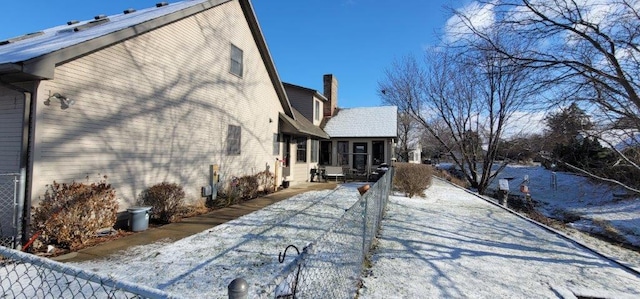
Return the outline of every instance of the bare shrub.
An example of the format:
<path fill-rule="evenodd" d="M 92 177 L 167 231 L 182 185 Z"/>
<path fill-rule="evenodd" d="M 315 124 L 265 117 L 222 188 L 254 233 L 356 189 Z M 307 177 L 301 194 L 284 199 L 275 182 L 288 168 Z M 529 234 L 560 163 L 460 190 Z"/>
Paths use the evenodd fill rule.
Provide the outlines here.
<path fill-rule="evenodd" d="M 244 200 L 252 199 L 257 197 L 258 191 L 260 186 L 256 175 L 248 175 L 244 176 L 238 178 L 238 182 L 236 188 L 237 188 L 241 199 Z"/>
<path fill-rule="evenodd" d="M 430 165 L 405 163 L 395 163 L 394 183 L 394 187 L 400 191 L 405 193 L 410 198 L 415 195 L 424 196 L 424 190 L 428 188 L 431 184 L 433 170 Z"/>
<path fill-rule="evenodd" d="M 106 175 L 102 180 L 89 184 L 74 182 L 69 184 L 55 182 L 48 186 L 39 207 L 35 209 L 33 217 L 34 229 L 41 232 L 40 237 L 45 245 L 51 243 L 72 249 L 80 247 L 96 235 L 97 231 L 103 228 L 111 227 L 115 224 L 117 217 L 118 203 L 115 190 L 106 181 Z"/>
<path fill-rule="evenodd" d="M 184 203 L 185 193 L 181 185 L 174 183 L 163 182 L 152 186 L 145 190 L 139 195 L 138 202 L 140 205 L 151 206 L 151 218 L 157 220 L 162 223 L 171 223 L 179 220 L 179 214 Z"/>
<path fill-rule="evenodd" d="M 275 190 L 275 178 L 274 174 L 266 170 L 264 171 L 256 174 L 256 179 L 259 185 L 263 192 L 267 193 L 273 193 Z"/>

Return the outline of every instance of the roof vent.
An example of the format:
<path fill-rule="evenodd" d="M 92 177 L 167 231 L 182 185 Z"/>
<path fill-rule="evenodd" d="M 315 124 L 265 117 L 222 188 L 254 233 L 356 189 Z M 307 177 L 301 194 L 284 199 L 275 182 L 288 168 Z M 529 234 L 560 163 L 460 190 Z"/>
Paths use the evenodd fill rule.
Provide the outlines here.
<path fill-rule="evenodd" d="M 4 45 L 27 39 L 38 36 L 44 34 L 44 32 L 40 31 L 38 32 L 30 33 L 20 36 L 12 38 L 2 41 L 0 41 L 0 46 L 3 45 Z"/>
<path fill-rule="evenodd" d="M 110 20 L 106 17 L 103 18 L 99 19 L 98 19 L 76 27 L 73 30 L 76 32 L 80 31 L 85 30 L 92 27 L 108 22 Z"/>
<path fill-rule="evenodd" d="M 103 14 L 99 15 L 94 16 L 94 19 L 97 20 L 105 19 L 107 16 Z"/>
<path fill-rule="evenodd" d="M 77 20 L 71 20 L 66 23 L 68 25 L 73 25 L 79 23 L 79 21 Z"/>
<path fill-rule="evenodd" d="M 124 14 L 128 14 L 131 13 L 136 12 L 136 9 L 130 8 L 123 11 Z"/>
<path fill-rule="evenodd" d="M 169 4 L 166 2 L 158 2 L 160 3 L 156 3 L 156 7 L 161 7 L 166 6 Z"/>

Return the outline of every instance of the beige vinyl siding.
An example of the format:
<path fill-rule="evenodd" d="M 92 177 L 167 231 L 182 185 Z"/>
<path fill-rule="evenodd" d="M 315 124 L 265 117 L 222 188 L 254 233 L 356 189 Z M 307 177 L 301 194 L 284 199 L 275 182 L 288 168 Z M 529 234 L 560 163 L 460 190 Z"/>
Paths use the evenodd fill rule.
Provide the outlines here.
<path fill-rule="evenodd" d="M 25 99 L 23 94 L 18 92 L 2 88 L 0 88 L 0 174 L 5 173 L 16 173 L 20 171 L 20 156 L 22 145 L 22 136 L 24 108 Z"/>
<path fill-rule="evenodd" d="M 209 164 L 219 164 L 222 179 L 264 171 L 268 165 L 273 170 L 276 155 L 272 153 L 272 135 L 277 132 L 277 122 L 269 122 L 269 118 L 277 120 L 282 108 L 237 1 L 233 1 L 86 56 L 57 67 L 54 80 L 42 82 L 38 96 L 42 99 L 57 91 L 77 102 L 66 111 L 38 102 L 34 173 L 34 200 L 43 192 L 44 185 L 54 181 L 82 180 L 87 176 L 94 180 L 100 175 L 107 175 L 115 188 L 121 201 L 120 210 L 132 204 L 139 193 L 151 185 L 165 181 L 182 184 L 190 198 L 200 198 L 200 187 L 208 183 Z M 242 127 L 241 156 L 226 155 L 227 129 L 229 124 Z M 229 72 L 231 43 L 243 50 L 244 66 L 243 78 L 239 78 Z"/>

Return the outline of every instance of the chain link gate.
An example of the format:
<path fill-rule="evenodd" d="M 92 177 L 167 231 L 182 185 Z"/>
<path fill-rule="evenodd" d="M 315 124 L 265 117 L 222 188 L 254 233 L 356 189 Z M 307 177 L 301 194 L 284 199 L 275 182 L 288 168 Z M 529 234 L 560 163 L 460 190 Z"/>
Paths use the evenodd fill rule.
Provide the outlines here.
<path fill-rule="evenodd" d="M 21 211 L 18 210 L 18 191 L 20 180 L 20 175 L 16 173 L 11 173 L 7 174 L 0 174 L 0 246 L 15 248 L 19 245 L 18 242 L 20 238 L 19 223 L 21 219 L 20 215 Z"/>

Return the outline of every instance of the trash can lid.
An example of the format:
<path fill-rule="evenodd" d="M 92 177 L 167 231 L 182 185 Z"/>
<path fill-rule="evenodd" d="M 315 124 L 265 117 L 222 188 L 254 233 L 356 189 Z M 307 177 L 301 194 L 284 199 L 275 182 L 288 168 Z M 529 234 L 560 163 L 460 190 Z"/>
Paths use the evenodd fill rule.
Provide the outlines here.
<path fill-rule="evenodd" d="M 153 207 L 151 206 L 133 206 L 128 208 L 127 211 L 133 213 L 145 212 L 151 209 Z"/>

